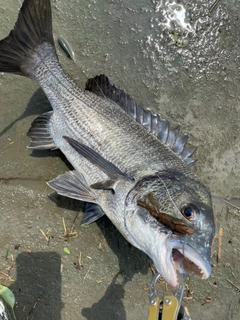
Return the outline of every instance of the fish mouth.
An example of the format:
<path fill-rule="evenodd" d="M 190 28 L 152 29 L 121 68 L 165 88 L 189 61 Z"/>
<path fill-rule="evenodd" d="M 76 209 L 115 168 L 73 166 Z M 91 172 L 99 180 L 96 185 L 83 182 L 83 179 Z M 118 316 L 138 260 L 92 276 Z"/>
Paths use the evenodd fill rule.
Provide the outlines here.
<path fill-rule="evenodd" d="M 179 271 L 182 270 L 183 270 L 185 274 L 192 275 L 194 276 L 202 279 L 206 279 L 206 274 L 203 269 L 181 253 L 178 249 L 173 249 L 172 252 L 172 259 L 175 269 Z"/>
<path fill-rule="evenodd" d="M 210 276 L 211 272 L 211 267 L 209 262 L 196 250 L 186 242 L 181 242 L 175 239 L 174 241 L 170 240 L 168 244 L 170 250 L 169 251 L 168 262 L 169 262 L 167 275 L 166 279 L 172 287 L 176 288 L 182 280 L 181 274 L 186 274 L 184 275 L 193 276 L 202 279 L 206 279 Z"/>

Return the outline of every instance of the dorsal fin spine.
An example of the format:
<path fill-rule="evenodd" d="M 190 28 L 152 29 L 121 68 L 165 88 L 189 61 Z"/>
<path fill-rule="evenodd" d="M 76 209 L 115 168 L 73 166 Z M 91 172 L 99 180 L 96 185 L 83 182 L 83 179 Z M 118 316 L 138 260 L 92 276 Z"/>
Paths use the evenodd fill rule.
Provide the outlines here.
<path fill-rule="evenodd" d="M 183 136 L 179 135 L 179 126 L 173 130 L 169 130 L 169 121 L 161 118 L 160 114 L 154 114 L 148 109 L 144 109 L 141 104 L 137 104 L 130 96 L 123 91 L 110 84 L 108 78 L 104 75 L 100 75 L 88 80 L 86 84 L 86 89 L 104 97 L 110 99 L 120 106 L 122 109 L 136 121 L 142 125 L 148 132 L 154 135 L 165 144 L 174 152 L 184 161 L 189 165 L 193 164 L 194 160 L 190 157 L 196 149 L 194 148 L 187 148 L 186 145 L 188 137 L 187 134 Z"/>

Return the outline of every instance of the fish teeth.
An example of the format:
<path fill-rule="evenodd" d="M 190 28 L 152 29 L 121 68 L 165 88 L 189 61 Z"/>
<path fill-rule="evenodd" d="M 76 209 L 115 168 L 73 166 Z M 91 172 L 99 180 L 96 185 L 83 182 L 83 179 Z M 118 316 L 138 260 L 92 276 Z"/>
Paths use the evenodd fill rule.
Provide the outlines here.
<path fill-rule="evenodd" d="M 201 279 L 205 279 L 205 274 L 203 270 L 199 267 L 197 268 L 199 268 L 199 272 L 201 277 Z"/>

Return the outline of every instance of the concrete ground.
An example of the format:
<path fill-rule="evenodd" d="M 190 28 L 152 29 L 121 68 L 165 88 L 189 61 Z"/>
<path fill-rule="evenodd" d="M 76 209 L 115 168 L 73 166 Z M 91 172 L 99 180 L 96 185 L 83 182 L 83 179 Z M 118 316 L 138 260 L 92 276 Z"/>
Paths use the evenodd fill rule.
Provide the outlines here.
<path fill-rule="evenodd" d="M 239 80 L 240 63 L 239 46 L 240 35 L 239 22 L 240 2 L 222 0 L 209 12 L 214 1 L 179 1 L 187 10 L 180 6 L 176 11 L 173 2 L 144 0 L 132 1 L 91 0 L 87 1 L 67 0 L 54 0 L 52 4 L 55 41 L 60 35 L 69 41 L 74 51 L 76 63 L 71 62 L 57 44 L 60 60 L 65 70 L 83 87 L 87 78 L 103 73 L 109 76 L 112 83 L 128 92 L 134 98 L 171 121 L 172 126 L 180 124 L 183 132 L 189 135 L 191 144 L 200 146 L 195 156 L 198 160 L 193 169 L 212 190 L 217 232 L 223 227 L 222 243 L 216 238 L 213 245 L 212 266 L 212 276 L 206 281 L 186 279 L 190 292 L 185 291 L 184 300 L 193 319 L 239 320 L 240 296 L 240 200 L 240 151 L 239 142 L 240 134 L 239 115 L 240 111 Z M 30 143 L 26 133 L 36 116 L 51 109 L 47 99 L 37 85 L 30 80 L 14 75 L 0 74 L 0 212 L 1 216 L 0 259 L 0 283 L 9 286 L 14 293 L 17 301 L 15 312 L 18 320 L 29 319 L 73 320 L 77 319 L 100 320 L 120 319 L 124 320 L 147 319 L 148 301 L 147 291 L 152 274 L 148 257 L 127 243 L 106 217 L 86 228 L 80 227 L 81 215 L 81 203 L 55 195 L 45 182 L 70 169 L 69 165 L 60 151 L 32 152 L 25 147 Z M 20 4 L 18 0 L 1 0 L 0 15 L 0 38 L 5 37 L 14 25 Z M 75 237 L 67 240 L 64 236 L 63 216 L 68 234 L 74 222 Z M 159 295 L 164 295 L 165 283 L 158 285 Z M 187 14 L 183 22 L 175 12 Z M 82 267 L 78 271 L 79 254 Z M 167 25 L 167 18 L 171 19 L 171 24 Z"/>

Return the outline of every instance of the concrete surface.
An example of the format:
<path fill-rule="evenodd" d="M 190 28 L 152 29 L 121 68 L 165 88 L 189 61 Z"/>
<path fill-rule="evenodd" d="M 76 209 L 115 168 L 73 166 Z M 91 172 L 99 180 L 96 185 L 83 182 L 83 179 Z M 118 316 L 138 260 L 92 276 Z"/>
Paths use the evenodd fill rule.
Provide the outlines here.
<path fill-rule="evenodd" d="M 177 1 L 187 7 L 185 25 L 174 16 L 172 1 L 109 1 L 56 0 L 52 2 L 53 13 L 54 37 L 62 36 L 70 43 L 75 53 L 76 65 L 65 54 L 57 44 L 61 64 L 80 85 L 84 86 L 86 79 L 104 72 L 115 85 L 125 90 L 134 98 L 171 121 L 172 126 L 180 124 L 183 132 L 189 134 L 191 144 L 200 146 L 195 156 L 198 160 L 193 169 L 212 189 L 217 229 L 224 227 L 221 250 L 221 259 L 217 259 L 218 239 L 214 241 L 212 263 L 213 269 L 212 276 L 206 281 L 187 279 L 192 295 L 184 299 L 193 319 L 239 320 L 240 296 L 240 244 L 239 238 L 240 226 L 240 192 L 239 175 L 240 171 L 239 78 L 239 44 L 240 34 L 239 23 L 240 1 L 220 1 L 210 14 L 208 10 L 214 1 Z M 102 320 L 119 319 L 124 320 L 147 319 L 148 296 L 147 291 L 152 275 L 148 257 L 128 244 L 105 217 L 87 228 L 80 228 L 81 212 L 74 223 L 77 237 L 68 242 L 59 237 L 63 236 L 62 216 L 69 232 L 77 212 L 82 210 L 78 202 L 60 197 L 47 188 L 45 182 L 68 170 L 69 165 L 58 151 L 33 153 L 26 148 L 29 142 L 26 133 L 35 117 L 51 108 L 41 89 L 29 79 L 12 75 L 0 74 L 0 182 L 1 237 L 0 242 L 0 283 L 10 286 L 16 297 L 17 303 L 15 312 L 18 319 L 42 319 L 63 320 L 74 319 Z M 5 37 L 14 25 L 20 4 L 18 0 L 1 0 L 0 13 L 0 38 Z M 79 271 L 74 266 L 80 253 L 83 270 Z M 159 296 L 164 293 L 165 283 L 158 286 Z M 50 237 L 49 244 L 42 234 L 40 229 Z M 232 202 L 237 208 L 227 204 L 222 199 Z M 167 27 L 167 17 L 174 22 Z M 64 248 L 69 248 L 70 254 L 65 253 Z"/>

